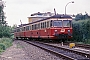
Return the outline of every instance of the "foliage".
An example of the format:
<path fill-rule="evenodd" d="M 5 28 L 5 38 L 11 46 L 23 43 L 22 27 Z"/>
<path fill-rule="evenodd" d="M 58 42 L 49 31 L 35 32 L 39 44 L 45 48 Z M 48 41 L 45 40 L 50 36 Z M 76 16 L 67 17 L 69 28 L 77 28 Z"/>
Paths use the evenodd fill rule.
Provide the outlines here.
<path fill-rule="evenodd" d="M 86 20 L 74 21 L 73 22 L 73 39 L 76 41 L 82 42 L 80 41 L 85 42 L 86 42 L 86 40 L 90 39 L 90 19 L 88 19 Z"/>
<path fill-rule="evenodd" d="M 11 27 L 7 26 L 0 26 L 0 38 L 5 37 L 11 37 Z"/>
<path fill-rule="evenodd" d="M 83 13 L 80 13 L 75 16 L 75 20 L 77 21 L 80 20 L 84 20 L 90 18 L 90 15 L 89 17 L 88 13 L 84 12 L 87 14 L 83 15 L 81 14 Z"/>
<path fill-rule="evenodd" d="M 6 48 L 4 44 L 2 43 L 0 43 L 0 48 L 1 50 L 5 50 Z"/>
<path fill-rule="evenodd" d="M 8 38 L 1 38 L 0 41 L 0 53 L 4 51 L 4 50 L 12 45 L 12 39 Z"/>
<path fill-rule="evenodd" d="M 10 31 L 11 33 L 11 29 L 8 25 L 7 27 L 7 24 L 5 20 L 6 16 L 5 18 L 4 8 L 4 4 L 3 3 L 0 7 L 0 38 L 5 37 L 10 37 L 11 35 Z"/>

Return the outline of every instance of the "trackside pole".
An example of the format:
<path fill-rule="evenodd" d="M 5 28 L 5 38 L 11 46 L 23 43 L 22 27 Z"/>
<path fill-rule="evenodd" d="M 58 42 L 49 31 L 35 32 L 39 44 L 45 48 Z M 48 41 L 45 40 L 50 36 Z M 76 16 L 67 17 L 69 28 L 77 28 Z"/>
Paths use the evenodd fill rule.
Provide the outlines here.
<path fill-rule="evenodd" d="M 63 42 L 61 42 L 61 46 L 63 46 Z"/>

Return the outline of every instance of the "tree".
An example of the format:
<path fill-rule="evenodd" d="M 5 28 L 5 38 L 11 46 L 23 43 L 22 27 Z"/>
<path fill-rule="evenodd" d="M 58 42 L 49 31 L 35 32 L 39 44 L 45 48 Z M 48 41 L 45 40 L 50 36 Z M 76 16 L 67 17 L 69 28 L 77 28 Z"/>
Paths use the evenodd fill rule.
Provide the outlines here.
<path fill-rule="evenodd" d="M 84 15 L 81 14 L 83 13 L 80 13 L 75 16 L 75 20 L 84 20 L 90 18 L 90 17 L 86 11 Z"/>
<path fill-rule="evenodd" d="M 0 1 L 1 2 L 0 5 L 0 38 L 5 37 L 10 37 L 11 35 L 10 31 L 11 33 L 11 27 L 7 25 L 6 21 L 5 20 L 5 15 L 3 9 L 4 9 L 4 5 L 3 1 Z"/>
<path fill-rule="evenodd" d="M 6 19 L 5 15 L 4 10 L 3 12 L 4 6 L 4 2 L 2 1 L 0 1 L 1 2 L 0 7 L 0 25 L 6 25 L 6 24 L 5 17 Z"/>
<path fill-rule="evenodd" d="M 86 42 L 84 41 L 90 39 L 90 19 L 86 19 L 88 20 L 84 20 L 74 21 L 73 24 L 73 39 L 76 41 L 82 41 Z"/>

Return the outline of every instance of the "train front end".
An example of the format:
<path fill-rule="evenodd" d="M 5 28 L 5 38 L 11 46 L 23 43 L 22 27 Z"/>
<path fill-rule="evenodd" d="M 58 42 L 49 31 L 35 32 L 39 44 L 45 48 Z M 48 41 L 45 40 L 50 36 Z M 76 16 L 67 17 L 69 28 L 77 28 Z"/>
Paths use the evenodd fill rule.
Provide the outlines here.
<path fill-rule="evenodd" d="M 60 20 L 56 20 L 52 21 L 53 27 L 51 29 L 52 35 L 53 35 L 55 39 L 71 39 L 72 37 L 72 19 L 62 19 Z"/>

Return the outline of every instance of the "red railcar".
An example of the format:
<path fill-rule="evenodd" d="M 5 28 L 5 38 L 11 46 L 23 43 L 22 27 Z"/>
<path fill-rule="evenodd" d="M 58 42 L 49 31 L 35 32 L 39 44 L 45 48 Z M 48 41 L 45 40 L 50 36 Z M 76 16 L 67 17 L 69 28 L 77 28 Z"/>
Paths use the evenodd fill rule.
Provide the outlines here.
<path fill-rule="evenodd" d="M 68 39 L 72 38 L 72 18 L 68 15 L 55 15 L 53 16 L 39 20 L 31 23 L 25 24 L 23 24 L 15 29 L 14 36 L 15 34 L 15 38 L 21 38 L 19 39 L 26 38 L 38 38 L 53 39 Z"/>

